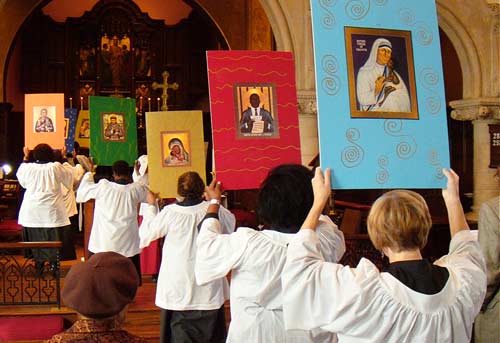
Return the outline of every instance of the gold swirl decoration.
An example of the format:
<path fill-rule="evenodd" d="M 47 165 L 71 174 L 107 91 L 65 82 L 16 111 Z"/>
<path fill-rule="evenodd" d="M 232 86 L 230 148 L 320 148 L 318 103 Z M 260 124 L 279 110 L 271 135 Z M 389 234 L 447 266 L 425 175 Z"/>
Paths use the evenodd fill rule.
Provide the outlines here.
<path fill-rule="evenodd" d="M 234 131 L 234 127 L 228 127 L 230 128 L 226 128 L 214 129 L 213 132 L 218 133 L 224 132 L 227 131 Z"/>
<path fill-rule="evenodd" d="M 272 72 L 262 73 L 256 73 L 260 76 L 279 75 L 277 76 L 283 77 L 287 75 L 287 73 L 280 73 L 276 71 L 270 71 Z"/>
<path fill-rule="evenodd" d="M 295 103 L 288 102 L 290 103 L 282 104 L 278 104 L 278 107 L 285 107 L 283 108 L 292 107 L 297 107 L 297 104 Z"/>
<path fill-rule="evenodd" d="M 223 90 L 225 88 L 232 88 L 232 85 L 227 83 L 221 86 L 217 86 L 215 87 L 219 90 Z"/>
<path fill-rule="evenodd" d="M 361 137 L 359 130 L 356 128 L 350 128 L 346 130 L 346 136 L 347 141 L 352 145 L 345 147 L 341 153 L 341 161 L 344 166 L 348 168 L 352 168 L 357 166 L 361 163 L 364 158 L 364 151 L 360 145 L 356 143 Z"/>
<path fill-rule="evenodd" d="M 251 72 L 255 71 L 251 68 L 240 67 L 232 69 L 225 67 L 222 68 L 214 70 L 209 70 L 210 73 L 215 74 L 225 72 L 232 73 L 242 71 Z"/>
<path fill-rule="evenodd" d="M 403 120 L 387 119 L 384 122 L 384 130 L 387 135 L 394 137 L 399 138 L 400 142 L 396 146 L 396 154 L 398 158 L 407 160 L 411 158 L 416 153 L 418 146 L 415 139 L 412 135 L 402 133 L 403 125 Z"/>
<path fill-rule="evenodd" d="M 337 59 L 334 55 L 327 54 L 323 56 L 321 63 L 322 69 L 325 74 L 321 81 L 321 85 L 323 90 L 326 94 L 334 96 L 338 93 L 341 88 L 341 80 L 337 73 L 339 70 Z"/>
<path fill-rule="evenodd" d="M 246 55 L 248 56 L 234 57 L 217 57 L 211 56 L 210 59 L 217 60 L 221 60 L 240 61 L 246 59 L 260 60 L 261 59 L 277 60 L 288 61 L 292 60 L 292 58 L 278 57 L 279 56 L 274 57 L 269 55 L 258 55 L 254 56 Z"/>
<path fill-rule="evenodd" d="M 231 172 L 254 172 L 262 170 L 268 170 L 271 168 L 262 166 L 261 167 L 253 168 L 234 169 L 229 169 L 217 170 L 217 174 L 219 174 Z"/>
<path fill-rule="evenodd" d="M 377 163 L 380 168 L 380 169 L 377 173 L 376 178 L 376 182 L 380 184 L 385 184 L 389 179 L 389 173 L 387 169 L 388 163 L 389 165 L 389 160 L 387 156 L 385 155 L 380 155 L 378 159 Z"/>
<path fill-rule="evenodd" d="M 437 90 L 438 86 L 440 85 L 440 81 L 438 73 L 431 67 L 425 67 L 420 70 L 419 75 L 419 79 L 422 85 L 429 93 L 425 99 L 426 107 L 427 111 L 433 115 L 435 115 L 439 113 L 442 107 L 442 100 Z"/>
<path fill-rule="evenodd" d="M 298 146 L 292 145 L 285 146 L 283 147 L 274 145 L 270 145 L 268 146 L 260 147 L 256 147 L 252 146 L 244 148 L 232 148 L 225 150 L 219 149 L 215 151 L 220 154 L 225 153 L 230 153 L 236 151 L 241 152 L 245 152 L 251 150 L 264 151 L 268 151 L 272 149 L 283 150 L 298 150 L 299 152 L 300 148 Z"/>
<path fill-rule="evenodd" d="M 428 161 L 435 169 L 434 174 L 437 179 L 441 179 L 444 177 L 443 170 L 442 172 L 443 167 L 442 163 L 439 160 L 439 155 L 437 151 L 435 150 L 431 150 L 428 155 Z"/>
<path fill-rule="evenodd" d="M 222 104 L 225 102 L 222 100 L 216 100 L 209 102 L 213 105 Z"/>
<path fill-rule="evenodd" d="M 327 29 L 330 29 L 334 27 L 336 23 L 336 21 L 335 17 L 332 12 L 331 9 L 336 4 L 337 0 L 319 0 L 318 2 L 319 6 L 323 9 L 323 14 L 321 20 L 322 25 Z"/>
<path fill-rule="evenodd" d="M 402 23 L 414 29 L 414 34 L 416 38 L 415 38 L 418 43 L 423 46 L 427 46 L 433 43 L 434 39 L 432 30 L 427 26 L 427 24 L 422 21 L 416 21 L 416 17 L 414 13 L 411 9 L 407 8 L 403 8 L 399 10 L 399 18 Z"/>
<path fill-rule="evenodd" d="M 244 160 L 242 161 L 246 162 L 250 161 L 255 162 L 265 160 L 276 161 L 280 159 L 281 158 L 273 158 L 269 157 L 265 156 L 267 157 L 253 158 L 244 158 Z"/>

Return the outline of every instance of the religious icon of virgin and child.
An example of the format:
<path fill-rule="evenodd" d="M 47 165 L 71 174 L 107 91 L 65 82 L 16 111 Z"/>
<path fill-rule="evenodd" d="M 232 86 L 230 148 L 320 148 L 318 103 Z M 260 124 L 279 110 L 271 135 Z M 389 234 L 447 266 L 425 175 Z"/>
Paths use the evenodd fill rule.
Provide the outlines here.
<path fill-rule="evenodd" d="M 42 108 L 40 111 L 39 116 L 35 123 L 35 132 L 39 133 L 42 132 L 55 132 L 55 128 L 52 119 L 48 116 L 48 112 L 46 108 Z"/>
<path fill-rule="evenodd" d="M 250 106 L 246 110 L 242 112 L 239 127 L 240 125 L 240 133 L 251 133 L 255 134 L 268 133 L 272 133 L 274 130 L 274 126 L 273 119 L 270 112 L 260 106 L 260 96 L 256 93 L 252 93 L 249 98 Z"/>
<path fill-rule="evenodd" d="M 175 166 L 184 165 L 188 165 L 190 162 L 190 157 L 188 152 L 187 152 L 181 139 L 177 138 L 172 138 L 168 143 L 168 147 L 170 152 L 164 162 L 167 165 L 177 165 Z"/>
<path fill-rule="evenodd" d="M 356 93 L 360 111 L 410 112 L 411 112 L 411 106 L 409 93 L 404 81 L 396 70 L 395 62 L 392 58 L 392 44 L 387 38 L 379 38 L 374 41 L 368 58 L 362 67 L 358 71 L 356 83 Z"/>

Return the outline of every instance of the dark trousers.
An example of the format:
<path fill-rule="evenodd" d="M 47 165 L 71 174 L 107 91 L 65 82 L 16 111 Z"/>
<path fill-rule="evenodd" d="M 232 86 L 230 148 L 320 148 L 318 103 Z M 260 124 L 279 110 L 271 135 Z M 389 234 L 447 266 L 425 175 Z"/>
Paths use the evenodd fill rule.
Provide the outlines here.
<path fill-rule="evenodd" d="M 197 310 L 177 311 L 161 309 L 160 339 L 160 343 L 221 343 L 225 342 L 227 334 L 226 330 L 224 305 L 219 310 Z"/>

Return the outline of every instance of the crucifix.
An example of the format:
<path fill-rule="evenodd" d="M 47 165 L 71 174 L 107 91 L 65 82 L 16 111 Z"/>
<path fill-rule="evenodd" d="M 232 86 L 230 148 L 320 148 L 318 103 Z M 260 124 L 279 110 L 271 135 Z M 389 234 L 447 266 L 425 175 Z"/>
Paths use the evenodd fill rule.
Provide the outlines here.
<path fill-rule="evenodd" d="M 162 101 L 161 110 L 163 111 L 167 111 L 168 109 L 167 101 L 168 99 L 168 89 L 171 89 L 176 90 L 179 88 L 179 84 L 175 82 L 171 84 L 168 83 L 169 73 L 168 71 L 163 71 L 162 75 L 163 79 L 163 83 L 161 84 L 154 82 L 152 84 L 152 88 L 156 90 L 158 88 L 162 89 L 162 96 L 161 94 Z"/>

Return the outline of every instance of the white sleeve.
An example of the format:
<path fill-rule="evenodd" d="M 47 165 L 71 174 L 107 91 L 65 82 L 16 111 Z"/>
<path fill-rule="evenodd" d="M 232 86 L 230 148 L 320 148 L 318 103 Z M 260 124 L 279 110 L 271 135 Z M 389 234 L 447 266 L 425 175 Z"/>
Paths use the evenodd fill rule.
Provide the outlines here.
<path fill-rule="evenodd" d="M 60 162 L 55 162 L 54 165 L 57 171 L 57 173 L 63 186 L 67 188 L 65 189 L 71 190 L 73 189 L 74 177 L 73 171 L 71 165 L 70 166 L 68 162 L 67 164 L 67 168 L 65 165 L 58 163 Z"/>
<path fill-rule="evenodd" d="M 481 251 L 477 237 L 477 231 L 464 230 L 456 233 L 451 240 L 449 250 L 449 254 L 440 258 L 434 263 L 439 266 L 448 267 L 454 271 L 457 276 L 461 280 L 460 284 L 465 290 L 463 294 L 469 297 L 470 305 L 474 307 L 473 310 L 474 316 L 479 312 L 486 293 L 486 267 L 483 255 Z"/>
<path fill-rule="evenodd" d="M 16 173 L 16 176 L 21 187 L 25 188 L 26 189 L 28 179 L 27 175 L 29 168 L 29 164 L 25 162 L 21 163 Z"/>
<path fill-rule="evenodd" d="M 344 332 L 353 326 L 355 327 L 358 320 L 362 319 L 362 313 L 366 313 L 364 298 L 365 288 L 369 288 L 368 281 L 376 276 L 378 272 L 364 272 L 337 264 L 324 261 L 320 251 L 320 243 L 314 230 L 301 229 L 294 237 L 288 246 L 287 253 L 287 258 L 282 275 L 283 297 L 283 311 L 286 330 L 309 330 L 317 328 L 332 332 Z"/>
<path fill-rule="evenodd" d="M 153 205 L 145 204 L 143 208 L 143 219 L 141 224 L 139 228 L 140 246 L 141 249 L 148 246 L 151 242 L 167 235 L 168 231 L 168 226 L 165 220 L 165 217 L 168 211 L 168 206 L 163 209 L 159 214 L 157 205 Z"/>
<path fill-rule="evenodd" d="M 231 234 L 222 234 L 222 229 L 220 221 L 215 218 L 209 217 L 202 221 L 200 230 L 196 241 L 197 247 L 197 252 L 195 266 L 195 274 L 197 284 L 202 285 L 219 278 L 223 277 L 240 262 L 248 243 L 248 235 L 237 231 Z"/>
<path fill-rule="evenodd" d="M 80 202 L 85 202 L 91 199 L 95 199 L 98 189 L 98 184 L 95 184 L 92 173 L 88 172 L 83 176 L 83 177 L 76 194 L 76 201 L 82 203 Z"/>
<path fill-rule="evenodd" d="M 330 262 L 337 262 L 341 259 L 344 254 L 346 250 L 345 242 L 343 232 L 338 229 L 336 224 L 326 215 L 320 215 L 319 222 L 316 231 L 320 244 L 320 249 L 323 257 L 325 261 Z"/>
<path fill-rule="evenodd" d="M 234 232 L 235 228 L 236 222 L 234 214 L 222 206 L 220 206 L 219 211 L 219 216 L 222 227 L 222 231 L 221 232 L 225 234 L 230 234 Z"/>

